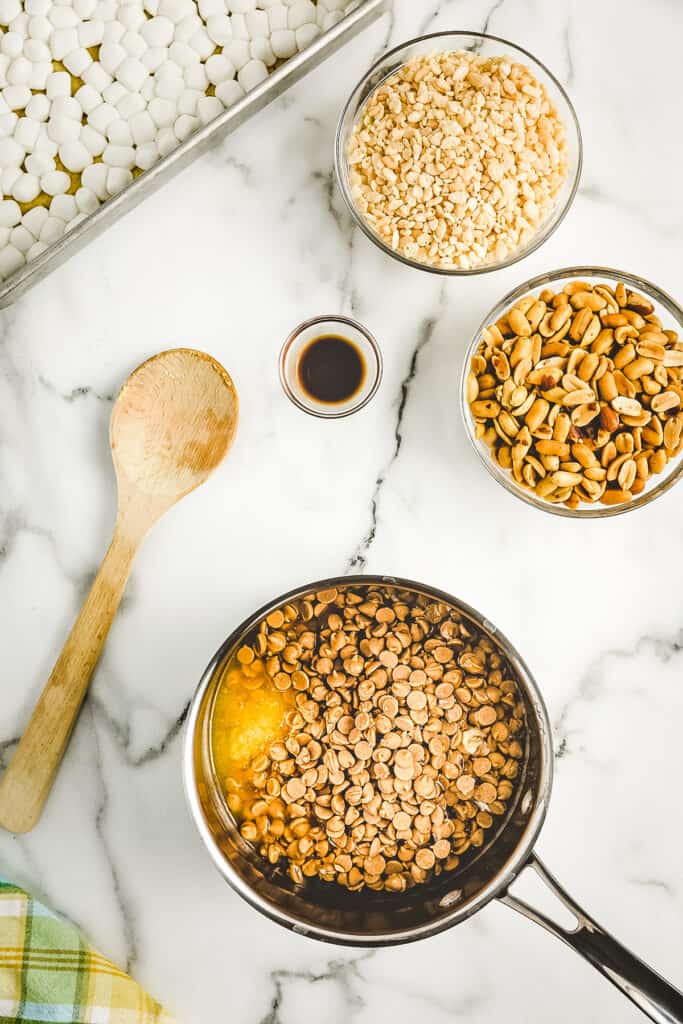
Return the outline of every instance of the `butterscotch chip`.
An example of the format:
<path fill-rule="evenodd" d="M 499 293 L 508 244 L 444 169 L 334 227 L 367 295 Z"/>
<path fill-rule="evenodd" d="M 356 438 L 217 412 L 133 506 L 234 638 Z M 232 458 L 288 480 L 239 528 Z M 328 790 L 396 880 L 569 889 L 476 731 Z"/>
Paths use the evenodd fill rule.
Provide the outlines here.
<path fill-rule="evenodd" d="M 453 654 L 451 648 L 444 646 L 438 646 L 434 652 L 434 656 L 437 662 L 441 664 L 445 664 L 451 661 L 453 657 Z"/>
<path fill-rule="evenodd" d="M 255 657 L 253 649 L 247 646 L 242 646 L 237 653 L 237 660 L 243 665 L 248 665 L 253 662 Z"/>
<path fill-rule="evenodd" d="M 489 706 L 485 706 L 480 708 L 476 714 L 477 716 L 477 720 L 481 726 L 487 726 L 495 722 L 497 717 L 495 709 Z"/>
<path fill-rule="evenodd" d="M 427 698 L 424 692 L 420 690 L 416 690 L 409 693 L 406 699 L 406 703 L 410 709 L 415 710 L 423 709 L 427 704 Z"/>
<path fill-rule="evenodd" d="M 434 845 L 432 849 L 436 858 L 441 859 L 445 859 L 450 854 L 451 848 L 450 842 L 446 839 L 439 839 Z"/>
<path fill-rule="evenodd" d="M 415 862 L 422 871 L 430 871 L 434 866 L 436 858 L 434 852 L 429 849 L 419 849 L 415 855 Z"/>

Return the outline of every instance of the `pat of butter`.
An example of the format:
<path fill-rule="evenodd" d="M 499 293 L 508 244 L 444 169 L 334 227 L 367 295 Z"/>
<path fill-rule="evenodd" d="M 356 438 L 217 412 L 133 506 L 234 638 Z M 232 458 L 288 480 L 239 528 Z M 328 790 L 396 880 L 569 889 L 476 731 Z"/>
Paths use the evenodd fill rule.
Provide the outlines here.
<path fill-rule="evenodd" d="M 254 688 L 254 676 L 245 676 L 241 666 L 235 665 L 229 668 L 222 681 L 216 699 L 212 723 L 212 747 L 216 771 L 223 780 L 228 775 L 239 777 L 248 767 L 252 759 L 265 750 L 284 733 L 284 719 L 288 706 L 281 693 L 275 690 L 264 672 L 262 684 Z"/>

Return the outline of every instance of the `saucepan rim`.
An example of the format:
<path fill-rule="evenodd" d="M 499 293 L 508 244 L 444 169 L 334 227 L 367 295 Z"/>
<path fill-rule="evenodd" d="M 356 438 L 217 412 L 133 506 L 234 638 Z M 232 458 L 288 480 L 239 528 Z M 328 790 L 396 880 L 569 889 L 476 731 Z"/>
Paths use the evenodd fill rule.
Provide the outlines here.
<path fill-rule="evenodd" d="M 186 720 L 182 764 L 184 789 L 191 815 L 216 868 L 229 885 L 250 905 L 270 919 L 295 932 L 339 945 L 373 947 L 396 945 L 425 938 L 447 929 L 471 916 L 497 896 L 502 896 L 530 860 L 536 840 L 545 820 L 553 778 L 553 754 L 552 733 L 547 708 L 533 675 L 514 645 L 488 618 L 460 599 L 438 588 L 401 577 L 374 574 L 337 576 L 299 586 L 268 602 L 241 622 L 229 635 L 208 664 L 193 695 Z M 534 727 L 539 739 L 538 778 L 534 803 L 519 841 L 503 866 L 475 896 L 465 903 L 455 903 L 451 911 L 421 925 L 379 933 L 366 934 L 361 931 L 344 931 L 312 924 L 263 898 L 239 873 L 219 846 L 205 818 L 200 802 L 195 764 L 195 744 L 198 721 L 204 697 L 214 677 L 215 670 L 229 652 L 261 619 L 284 603 L 324 588 L 359 585 L 382 584 L 415 591 L 451 605 L 468 617 L 501 648 L 528 698 L 534 714 Z"/>

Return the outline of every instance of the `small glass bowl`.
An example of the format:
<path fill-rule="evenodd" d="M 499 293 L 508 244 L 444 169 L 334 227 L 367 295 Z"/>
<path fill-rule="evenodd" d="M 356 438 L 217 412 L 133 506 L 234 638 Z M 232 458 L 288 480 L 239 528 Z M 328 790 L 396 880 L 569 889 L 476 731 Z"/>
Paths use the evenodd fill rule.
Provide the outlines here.
<path fill-rule="evenodd" d="M 574 109 L 563 87 L 546 67 L 529 52 L 504 39 L 482 33 L 458 31 L 432 34 L 415 38 L 388 51 L 372 66 L 353 91 L 340 117 L 335 140 L 335 169 L 342 195 L 355 221 L 369 239 L 388 255 L 406 265 L 425 271 L 448 276 L 473 275 L 501 269 L 513 264 L 532 253 L 550 237 L 565 217 L 577 191 L 582 165 L 583 149 L 579 123 Z M 470 268 L 440 267 L 416 261 L 392 249 L 372 228 L 357 209 L 353 197 L 347 153 L 351 134 L 371 94 L 391 75 L 413 58 L 433 53 L 466 49 L 485 57 L 510 56 L 517 62 L 526 65 L 545 89 L 565 127 L 567 148 L 567 175 L 551 213 L 528 243 L 501 261 L 495 261 Z"/>
<path fill-rule="evenodd" d="M 372 334 L 356 320 L 340 315 L 321 315 L 305 321 L 295 328 L 285 341 L 280 354 L 279 365 L 280 381 L 287 397 L 299 408 L 309 414 L 320 418 L 333 419 L 349 416 L 367 405 L 378 389 L 382 378 L 383 364 L 380 348 Z M 348 399 L 342 402 L 328 403 L 315 399 L 302 388 L 298 375 L 298 366 L 301 355 L 309 343 L 322 335 L 338 335 L 353 343 L 362 356 L 365 369 L 364 377 L 357 391 Z"/>
<path fill-rule="evenodd" d="M 483 329 L 501 318 L 508 308 L 521 298 L 546 287 L 559 291 L 572 279 L 586 280 L 595 284 L 604 283 L 615 284 L 621 281 L 629 290 L 635 291 L 650 299 L 654 306 L 654 312 L 661 318 L 664 329 L 674 329 L 683 339 L 683 310 L 669 295 L 647 280 L 628 273 L 609 268 L 579 266 L 560 269 L 536 276 L 510 291 L 485 317 L 468 347 L 463 368 L 460 397 L 462 414 L 470 441 L 489 473 L 512 494 L 538 509 L 569 518 L 602 518 L 618 515 L 646 505 L 670 489 L 683 475 L 683 452 L 669 460 L 663 472 L 649 478 L 643 491 L 630 501 L 614 506 L 585 504 L 573 509 L 539 498 L 535 493 L 520 486 L 512 475 L 495 461 L 487 444 L 475 436 L 475 424 L 467 397 L 467 381 L 472 358 L 476 353 L 480 343 Z"/>

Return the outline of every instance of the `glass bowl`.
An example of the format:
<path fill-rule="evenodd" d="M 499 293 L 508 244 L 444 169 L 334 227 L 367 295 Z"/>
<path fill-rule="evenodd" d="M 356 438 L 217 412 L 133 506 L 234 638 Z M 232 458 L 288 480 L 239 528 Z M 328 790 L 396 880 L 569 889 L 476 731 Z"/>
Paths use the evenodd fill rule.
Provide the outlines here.
<path fill-rule="evenodd" d="M 340 116 L 335 141 L 335 169 L 341 192 L 354 220 L 368 238 L 384 252 L 405 265 L 429 272 L 450 276 L 470 275 L 488 272 L 510 266 L 533 252 L 549 238 L 563 220 L 575 196 L 579 183 L 583 152 L 581 134 L 576 113 L 563 87 L 546 67 L 526 50 L 504 39 L 480 33 L 457 31 L 431 34 L 415 38 L 385 53 L 369 70 L 354 89 Z M 350 136 L 371 94 L 390 76 L 411 59 L 432 53 L 464 49 L 485 57 L 509 56 L 517 63 L 524 64 L 544 86 L 565 127 L 567 148 L 567 175 L 551 213 L 528 243 L 501 261 L 494 261 L 469 268 L 439 267 L 414 260 L 392 249 L 372 228 L 357 209 L 353 198 L 347 154 Z"/>
<path fill-rule="evenodd" d="M 623 282 L 627 289 L 641 293 L 653 303 L 655 314 L 661 318 L 663 329 L 676 330 L 683 341 L 683 311 L 673 298 L 650 282 L 638 276 L 609 268 L 579 266 L 551 271 L 528 280 L 505 295 L 487 314 L 468 347 L 463 368 L 460 393 L 461 409 L 468 436 L 479 457 L 490 474 L 511 493 L 534 507 L 557 515 L 574 518 L 600 518 L 617 515 L 646 505 L 671 488 L 683 474 L 683 451 L 669 460 L 664 471 L 649 478 L 643 491 L 629 501 L 616 505 L 585 504 L 574 509 L 542 499 L 532 491 L 519 485 L 513 475 L 495 461 L 487 444 L 475 435 L 475 423 L 467 397 L 467 380 L 472 359 L 478 349 L 484 328 L 498 321 L 510 306 L 526 295 L 549 287 L 559 292 L 572 279 L 586 280 L 594 284 Z"/>

